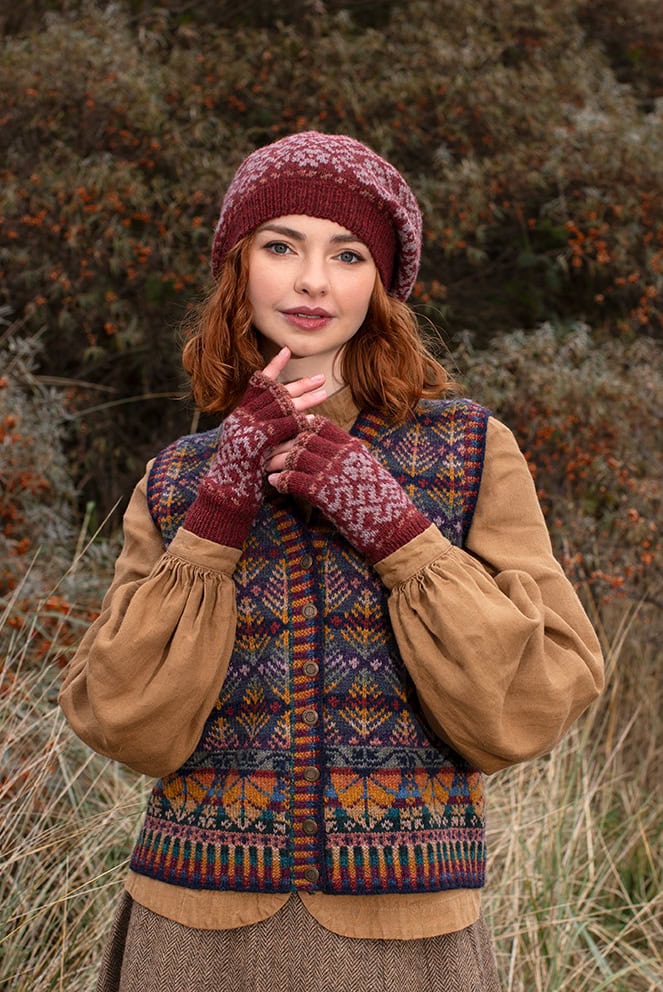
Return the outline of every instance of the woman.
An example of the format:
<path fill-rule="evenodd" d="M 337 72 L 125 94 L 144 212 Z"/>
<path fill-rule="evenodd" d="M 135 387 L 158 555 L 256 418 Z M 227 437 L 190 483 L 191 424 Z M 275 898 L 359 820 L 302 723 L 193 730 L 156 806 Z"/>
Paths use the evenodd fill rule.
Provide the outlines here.
<path fill-rule="evenodd" d="M 598 640 L 554 557 L 527 466 L 510 432 L 473 401 L 453 399 L 447 375 L 423 348 L 407 300 L 419 269 L 421 213 L 405 180 L 391 165 L 353 138 L 308 132 L 288 137 L 256 151 L 241 164 L 226 194 L 212 247 L 213 290 L 183 353 L 198 405 L 223 417 L 221 429 L 180 439 L 158 455 L 137 487 L 125 516 L 125 543 L 100 616 L 86 634 L 65 678 L 60 700 L 74 731 L 96 750 L 156 778 L 102 968 L 99 990 L 394 989 L 496 990 L 499 982 L 478 899 L 485 875 L 483 775 L 548 750 L 603 688 Z"/>

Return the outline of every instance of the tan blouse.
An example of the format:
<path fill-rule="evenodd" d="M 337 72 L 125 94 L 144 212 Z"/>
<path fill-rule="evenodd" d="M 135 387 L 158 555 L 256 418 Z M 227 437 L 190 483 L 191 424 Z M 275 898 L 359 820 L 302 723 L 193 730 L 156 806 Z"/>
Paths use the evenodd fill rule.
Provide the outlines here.
<path fill-rule="evenodd" d="M 390 593 L 389 609 L 395 636 L 429 721 L 442 738 L 487 774 L 548 751 L 603 688 L 603 663 L 597 638 L 573 589 L 554 557 L 529 469 L 510 431 L 493 418 L 489 420 L 484 468 L 475 515 L 463 550 L 451 545 L 434 525 L 375 566 Z M 193 751 L 225 677 L 234 642 L 235 618 L 233 571 L 241 553 L 180 529 L 167 552 L 146 504 L 146 475 L 136 487 L 124 518 L 125 541 L 98 619 L 87 631 L 65 675 L 59 701 L 74 731 L 92 748 L 154 778 L 175 771 Z M 436 893 L 356 896 L 302 893 L 297 896 L 320 923 L 338 934 L 356 937 L 408 939 L 437 935 L 467 927 L 479 917 L 480 890 L 460 889 Z M 185 889 L 130 872 L 125 886 L 137 903 L 190 927 L 228 930 L 253 923 L 274 914 L 291 895 Z M 316 409 L 347 430 L 359 414 L 346 387 Z"/>

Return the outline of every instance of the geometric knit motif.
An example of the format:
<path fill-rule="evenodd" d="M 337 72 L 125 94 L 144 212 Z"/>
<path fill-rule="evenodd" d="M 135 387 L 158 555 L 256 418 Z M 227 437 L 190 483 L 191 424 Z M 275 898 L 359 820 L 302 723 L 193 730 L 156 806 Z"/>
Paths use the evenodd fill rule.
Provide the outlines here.
<path fill-rule="evenodd" d="M 370 452 L 363 441 L 352 437 L 325 418 L 313 417 L 308 429 L 299 434 L 285 461 L 285 471 L 277 478 L 276 487 L 279 491 L 304 500 L 321 510 L 325 516 L 370 563 L 378 562 L 428 528 L 431 523 L 415 506 L 392 476 Z"/>
<path fill-rule="evenodd" d="M 436 736 L 427 723 L 389 622 L 387 590 L 372 568 L 317 510 L 311 514 L 287 496 L 269 492 L 244 545 L 235 573 L 237 629 L 228 672 L 195 751 L 179 770 L 156 782 L 131 862 L 134 871 L 189 888 L 285 892 L 300 889 L 342 894 L 434 891 L 484 885 L 485 856 L 482 774 Z M 453 543 L 461 547 L 470 526 L 480 484 L 488 412 L 467 400 L 422 402 L 408 422 L 394 427 L 378 414 L 362 413 L 350 433 L 362 439 L 416 505 Z M 158 456 L 148 486 L 148 503 L 166 544 L 172 539 L 216 448 L 217 431 L 180 440 Z"/>
<path fill-rule="evenodd" d="M 329 219 L 348 229 L 369 248 L 386 289 L 399 300 L 407 299 L 414 285 L 419 267 L 422 232 L 422 216 L 414 194 L 396 168 L 365 145 L 350 136 L 308 131 L 288 136 L 252 152 L 240 165 L 225 194 L 212 245 L 212 272 L 217 278 L 225 256 L 238 240 L 264 223 L 278 217 L 293 214 Z"/>

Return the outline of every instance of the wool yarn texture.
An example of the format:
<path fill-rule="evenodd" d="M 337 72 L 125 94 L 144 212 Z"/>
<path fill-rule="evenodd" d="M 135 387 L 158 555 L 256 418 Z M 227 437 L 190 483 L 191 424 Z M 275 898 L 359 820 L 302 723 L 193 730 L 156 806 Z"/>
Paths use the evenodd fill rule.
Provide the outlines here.
<path fill-rule="evenodd" d="M 431 522 L 414 505 L 394 478 L 377 460 L 360 440 L 351 436 L 323 417 L 318 416 L 311 421 L 305 431 L 299 434 L 276 485 L 279 491 L 301 497 L 320 509 L 354 547 L 372 563 L 381 560 L 428 528 Z"/>
<path fill-rule="evenodd" d="M 276 444 L 291 438 L 308 425 L 306 419 L 297 413 L 286 388 L 261 373 L 254 373 L 239 405 L 223 423 L 218 450 L 206 475 L 202 480 L 196 498 L 188 510 L 184 523 L 186 529 L 202 537 L 230 547 L 240 548 L 249 531 L 263 498 L 264 466 L 271 450 Z"/>
<path fill-rule="evenodd" d="M 345 227 L 368 246 L 387 291 L 398 299 L 405 301 L 413 289 L 420 263 L 422 228 L 422 216 L 414 194 L 397 169 L 367 146 L 351 137 L 307 131 L 285 137 L 250 154 L 239 167 L 226 192 L 214 236 L 212 251 L 212 274 L 218 279 L 225 255 L 242 238 L 264 223 L 280 216 L 305 215 L 331 220 Z"/>

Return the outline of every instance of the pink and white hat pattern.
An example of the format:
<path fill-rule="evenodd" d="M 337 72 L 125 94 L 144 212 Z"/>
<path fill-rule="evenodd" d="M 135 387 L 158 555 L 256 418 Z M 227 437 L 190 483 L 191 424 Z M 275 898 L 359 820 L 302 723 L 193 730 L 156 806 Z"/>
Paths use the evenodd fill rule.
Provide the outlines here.
<path fill-rule="evenodd" d="M 398 170 L 362 143 L 348 136 L 308 131 L 285 137 L 250 154 L 239 167 L 227 190 L 214 236 L 212 252 L 212 272 L 218 277 L 225 254 L 244 236 L 266 221 L 290 214 L 304 214 L 332 220 L 346 227 L 369 247 L 386 288 L 396 298 L 404 300 L 410 295 L 418 273 L 421 250 L 422 218 L 415 196 Z"/>

